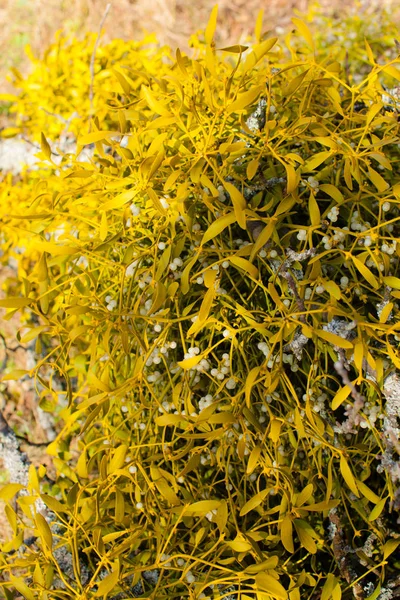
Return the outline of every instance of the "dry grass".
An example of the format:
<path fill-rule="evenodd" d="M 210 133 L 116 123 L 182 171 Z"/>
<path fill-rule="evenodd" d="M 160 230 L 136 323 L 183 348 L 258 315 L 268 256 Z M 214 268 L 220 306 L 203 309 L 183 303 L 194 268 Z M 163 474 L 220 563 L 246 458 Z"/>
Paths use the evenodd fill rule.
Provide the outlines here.
<path fill-rule="evenodd" d="M 2 33 L 0 41 L 0 81 L 4 79 L 11 66 L 17 67 L 24 73 L 28 67 L 28 61 L 24 51 L 25 46 L 29 43 L 36 55 L 41 56 L 53 38 L 56 31 L 60 29 L 80 37 L 87 31 L 97 31 L 98 27 L 107 4 L 107 0 L 0 0 L 0 26 Z M 105 24 L 103 41 L 115 38 L 129 39 L 142 36 L 144 31 L 155 32 L 161 43 L 186 49 L 189 36 L 195 31 L 205 27 L 215 0 L 203 0 L 195 3 L 190 0 L 111 0 L 112 8 Z M 271 29 L 275 27 L 288 25 L 294 10 L 305 12 L 310 0 L 220 0 L 219 7 L 218 44 L 236 43 L 244 38 L 252 31 L 258 11 L 263 8 L 265 12 L 264 22 L 266 28 Z M 340 12 L 341 8 L 362 5 L 356 0 L 322 0 L 327 9 L 335 8 Z M 377 4 L 376 0 L 364 0 L 363 7 Z M 398 4 L 400 0 L 384 0 L 385 4 Z M 5 85 L 10 90 L 10 83 Z"/>

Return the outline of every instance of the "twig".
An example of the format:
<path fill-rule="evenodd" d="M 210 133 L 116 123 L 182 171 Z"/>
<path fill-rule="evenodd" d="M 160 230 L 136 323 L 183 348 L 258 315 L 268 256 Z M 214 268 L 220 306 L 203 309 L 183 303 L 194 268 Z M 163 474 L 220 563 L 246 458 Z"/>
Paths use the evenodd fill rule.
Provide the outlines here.
<path fill-rule="evenodd" d="M 52 112 L 42 107 L 39 107 L 39 110 L 43 111 L 46 114 L 54 117 L 66 124 L 68 121 L 63 116 Z"/>
<path fill-rule="evenodd" d="M 98 35 L 96 39 L 90 61 L 90 78 L 91 76 L 89 93 L 90 107 L 90 117 L 93 113 L 93 100 L 94 92 L 93 94 L 94 76 L 94 69 L 95 57 L 98 46 L 100 41 L 101 33 L 104 23 L 111 8 L 111 3 L 107 3 L 104 13 L 99 26 Z"/>
<path fill-rule="evenodd" d="M 41 146 L 33 142 L 27 138 L 25 136 L 21 135 L 21 139 L 26 143 L 30 145 L 39 151 L 41 151 Z M 52 150 L 51 149 L 51 154 L 55 156 L 61 156 L 60 154 Z"/>
<path fill-rule="evenodd" d="M 357 404 L 358 411 L 364 406 L 365 400 L 364 396 L 361 395 L 351 381 L 349 377 L 345 366 L 345 362 L 346 358 L 342 349 L 338 349 L 338 353 L 341 359 L 334 363 L 334 367 L 339 376 L 341 377 L 343 385 L 349 387 L 351 391 L 351 395 Z"/>
<path fill-rule="evenodd" d="M 354 598 L 357 600 L 362 600 L 364 597 L 364 592 L 360 583 L 352 583 L 358 579 L 358 575 L 354 569 L 349 558 L 349 550 L 346 541 L 342 523 L 337 511 L 337 509 L 332 509 L 329 513 L 329 519 L 331 523 L 331 528 L 333 532 L 333 541 L 332 545 L 333 549 L 333 553 L 342 577 L 351 585 Z"/>
<path fill-rule="evenodd" d="M 286 258 L 279 268 L 279 272 L 286 280 L 290 289 L 296 300 L 297 306 L 302 313 L 306 313 L 305 304 L 297 289 L 297 285 L 293 277 L 289 271 L 293 262 L 299 261 L 300 262 L 312 257 L 316 254 L 316 248 L 311 248 L 303 252 L 297 253 L 290 249 L 286 249 Z M 306 323 L 306 319 L 304 314 L 299 314 L 299 321 Z"/>

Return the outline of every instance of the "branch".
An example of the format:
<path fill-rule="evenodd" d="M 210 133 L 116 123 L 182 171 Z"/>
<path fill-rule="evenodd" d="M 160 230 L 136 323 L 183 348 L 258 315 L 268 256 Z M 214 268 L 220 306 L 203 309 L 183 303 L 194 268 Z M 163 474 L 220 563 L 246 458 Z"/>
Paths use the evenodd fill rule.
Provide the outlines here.
<path fill-rule="evenodd" d="M 336 508 L 329 511 L 329 519 L 331 523 L 331 529 L 333 533 L 332 541 L 333 553 L 342 577 L 353 587 L 353 595 L 356 600 L 361 600 L 365 597 L 363 589 L 360 583 L 352 583 L 360 577 L 355 571 L 349 559 L 349 549 L 346 543 L 345 536 L 342 523 L 339 516 Z"/>

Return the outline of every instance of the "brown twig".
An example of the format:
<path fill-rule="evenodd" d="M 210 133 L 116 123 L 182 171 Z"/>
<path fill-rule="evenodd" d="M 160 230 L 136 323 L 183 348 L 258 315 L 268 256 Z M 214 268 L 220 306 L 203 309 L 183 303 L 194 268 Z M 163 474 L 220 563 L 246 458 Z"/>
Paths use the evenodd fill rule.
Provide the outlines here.
<path fill-rule="evenodd" d="M 354 583 L 359 577 L 355 571 L 349 559 L 349 551 L 348 546 L 346 543 L 344 530 L 337 509 L 332 509 L 329 514 L 329 518 L 333 532 L 332 546 L 334 555 L 336 561 L 342 577 L 352 586 L 354 598 L 357 600 L 361 600 L 365 597 L 363 589 L 360 583 Z"/>
<path fill-rule="evenodd" d="M 341 358 L 333 364 L 336 371 L 341 378 L 344 386 L 347 385 L 351 391 L 351 395 L 357 404 L 358 408 L 360 409 L 364 406 L 365 400 L 364 396 L 361 395 L 353 384 L 350 380 L 345 364 L 346 359 L 344 354 L 343 349 L 338 349 L 338 353 Z"/>

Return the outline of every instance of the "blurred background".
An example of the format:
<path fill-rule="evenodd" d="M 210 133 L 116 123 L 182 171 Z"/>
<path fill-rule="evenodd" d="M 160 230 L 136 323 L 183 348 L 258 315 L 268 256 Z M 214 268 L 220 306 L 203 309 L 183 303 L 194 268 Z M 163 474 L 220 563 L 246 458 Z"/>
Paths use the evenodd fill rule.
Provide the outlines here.
<path fill-rule="evenodd" d="M 11 83 L 4 80 L 11 66 L 16 67 L 24 74 L 28 68 L 29 62 L 25 53 L 25 45 L 30 44 L 35 55 L 40 57 L 52 41 L 57 30 L 62 29 L 67 33 L 82 37 L 87 31 L 97 31 L 107 4 L 107 0 L 0 0 L 0 78 L 2 92 L 12 91 Z M 206 26 L 212 8 L 217 0 L 111 0 L 111 8 L 104 25 L 103 44 L 112 38 L 140 39 L 144 32 L 155 33 L 161 43 L 187 50 L 190 35 Z M 219 45 L 242 42 L 253 29 L 259 9 L 264 9 L 264 28 L 272 30 L 277 27 L 286 28 L 290 23 L 290 18 L 295 15 L 295 11 L 306 12 L 311 0 L 220 0 L 217 33 Z M 335 11 L 338 17 L 345 8 L 360 11 L 371 11 L 379 5 L 400 7 L 400 0 L 320 0 L 325 12 Z"/>

